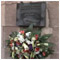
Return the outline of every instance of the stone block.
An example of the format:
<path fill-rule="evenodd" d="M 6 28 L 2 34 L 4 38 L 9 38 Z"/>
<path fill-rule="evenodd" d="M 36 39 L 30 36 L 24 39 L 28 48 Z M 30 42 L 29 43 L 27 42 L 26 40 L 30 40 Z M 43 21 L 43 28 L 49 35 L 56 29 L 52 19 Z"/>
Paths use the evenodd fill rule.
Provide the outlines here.
<path fill-rule="evenodd" d="M 50 18 L 49 25 L 51 27 L 58 27 L 59 25 L 59 2 L 57 1 L 58 2 L 54 1 L 56 2 L 48 2 L 48 6 L 49 14 L 49 20 Z"/>
<path fill-rule="evenodd" d="M 53 27 L 53 33 L 51 37 L 50 41 L 57 44 L 59 43 L 59 27 L 55 27 L 54 29 Z"/>
<path fill-rule="evenodd" d="M 0 25 L 5 26 L 5 5 L 1 5 L 1 20 L 2 24 Z M 2 4 L 3 4 L 3 3 L 2 2 Z"/>
<path fill-rule="evenodd" d="M 7 4 L 9 5 L 5 5 L 5 26 L 16 26 L 16 4 Z"/>
<path fill-rule="evenodd" d="M 46 27 L 42 29 L 42 34 L 40 35 L 48 34 L 52 34 L 53 33 L 53 29 L 49 27 Z"/>

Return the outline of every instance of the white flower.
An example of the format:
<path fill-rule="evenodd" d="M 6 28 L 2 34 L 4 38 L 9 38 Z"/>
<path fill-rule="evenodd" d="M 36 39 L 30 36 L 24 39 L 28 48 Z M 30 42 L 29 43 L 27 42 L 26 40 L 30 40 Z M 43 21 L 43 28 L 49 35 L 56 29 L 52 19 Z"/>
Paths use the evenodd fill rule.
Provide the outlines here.
<path fill-rule="evenodd" d="M 45 46 L 48 46 L 48 43 L 44 43 Z"/>
<path fill-rule="evenodd" d="M 26 51 L 27 50 L 30 48 L 24 43 L 22 45 Z"/>
<path fill-rule="evenodd" d="M 10 49 L 14 50 L 14 43 L 12 43 L 12 48 Z"/>
<path fill-rule="evenodd" d="M 31 33 L 32 32 L 27 32 L 26 35 L 26 37 L 30 37 Z"/>
<path fill-rule="evenodd" d="M 27 38 L 25 39 L 27 44 L 31 44 L 31 40 L 30 42 Z"/>
<path fill-rule="evenodd" d="M 20 35 L 21 35 L 21 32 L 17 33 Z"/>
<path fill-rule="evenodd" d="M 32 37 L 32 40 L 36 40 L 36 38 L 34 37 Z"/>
<path fill-rule="evenodd" d="M 24 42 L 25 41 L 23 35 L 17 35 L 18 39 L 19 41 L 20 39 L 20 43 Z"/>
<path fill-rule="evenodd" d="M 14 41 L 17 41 L 18 39 L 18 37 L 16 37 L 15 36 Z"/>
<path fill-rule="evenodd" d="M 38 46 L 42 45 L 40 44 L 40 43 L 36 45 Z"/>
<path fill-rule="evenodd" d="M 14 46 L 13 45 L 12 50 L 14 50 Z"/>
<path fill-rule="evenodd" d="M 14 43 L 11 44 L 14 46 Z"/>
<path fill-rule="evenodd" d="M 15 47 L 15 50 L 18 50 L 18 47 Z"/>
<path fill-rule="evenodd" d="M 17 37 L 21 35 L 20 31 L 17 36 Z"/>
<path fill-rule="evenodd" d="M 31 43 L 32 44 L 35 42 L 32 40 Z"/>
<path fill-rule="evenodd" d="M 39 54 L 39 50 L 38 52 L 35 52 L 35 54 Z"/>

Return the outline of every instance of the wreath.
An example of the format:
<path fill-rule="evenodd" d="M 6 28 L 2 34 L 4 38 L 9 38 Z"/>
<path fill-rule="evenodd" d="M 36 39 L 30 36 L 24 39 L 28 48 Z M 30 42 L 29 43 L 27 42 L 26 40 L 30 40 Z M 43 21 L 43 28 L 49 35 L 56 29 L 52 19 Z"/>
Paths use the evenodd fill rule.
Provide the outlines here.
<path fill-rule="evenodd" d="M 30 25 L 26 30 L 22 30 L 18 32 L 14 31 L 16 32 L 12 32 L 9 36 L 9 40 L 6 40 L 7 44 L 8 48 L 9 46 L 10 52 L 10 56 L 14 59 L 42 59 L 48 56 L 54 52 L 54 50 L 52 48 L 54 44 L 50 42 L 47 41 L 47 40 L 51 35 L 52 34 L 47 34 L 42 36 L 41 33 L 41 29 L 37 28 L 39 29 L 33 29 L 33 25 Z"/>

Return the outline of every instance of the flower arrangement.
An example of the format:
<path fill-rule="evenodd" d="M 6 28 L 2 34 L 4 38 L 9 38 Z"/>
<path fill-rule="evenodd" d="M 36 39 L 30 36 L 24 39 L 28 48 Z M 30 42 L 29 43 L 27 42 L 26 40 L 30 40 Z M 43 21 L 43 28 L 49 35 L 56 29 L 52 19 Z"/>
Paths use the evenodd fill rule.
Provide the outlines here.
<path fill-rule="evenodd" d="M 47 41 L 47 40 L 51 35 L 52 34 L 47 34 L 42 36 L 41 34 L 41 30 L 39 29 L 34 30 L 33 27 L 33 25 L 30 25 L 29 28 L 25 29 L 27 30 L 22 30 L 18 32 L 12 32 L 9 36 L 9 40 L 6 40 L 7 44 L 7 45 L 10 49 L 10 56 L 15 59 L 42 59 L 53 53 L 54 50 L 52 50 L 53 43 Z"/>

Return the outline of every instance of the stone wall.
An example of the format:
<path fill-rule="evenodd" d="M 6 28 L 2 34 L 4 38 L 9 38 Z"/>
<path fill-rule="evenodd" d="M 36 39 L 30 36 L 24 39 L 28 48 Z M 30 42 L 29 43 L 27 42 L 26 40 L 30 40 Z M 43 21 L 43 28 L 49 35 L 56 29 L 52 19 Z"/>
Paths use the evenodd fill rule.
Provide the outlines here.
<path fill-rule="evenodd" d="M 3 1 L 1 3 L 1 16 L 2 20 L 1 18 L 2 23 L 1 28 L 2 26 L 2 33 L 1 46 L 1 58 L 4 59 L 11 59 L 9 56 L 9 49 L 7 48 L 6 47 L 5 39 L 6 41 L 8 39 L 8 35 L 13 31 L 19 31 L 21 27 L 20 28 L 16 26 L 16 4 L 21 2 L 19 1 L 13 1 L 15 2 L 9 1 L 10 2 L 6 1 L 7 2 Z M 48 2 L 47 0 L 47 4 L 48 12 L 46 22 L 46 27 L 42 29 L 42 31 L 43 29 L 42 34 L 46 34 L 51 33 L 53 34 L 51 38 L 48 40 L 50 41 L 56 44 L 56 45 L 53 49 L 55 50 L 54 54 L 48 57 L 48 59 L 58 59 L 59 57 L 59 2 L 57 1 L 56 3 L 55 1 L 51 2 L 52 1 Z M 27 0 L 26 2 L 28 2 Z M 49 17 L 49 18 L 48 19 L 48 17 Z"/>

